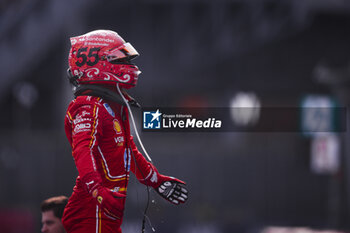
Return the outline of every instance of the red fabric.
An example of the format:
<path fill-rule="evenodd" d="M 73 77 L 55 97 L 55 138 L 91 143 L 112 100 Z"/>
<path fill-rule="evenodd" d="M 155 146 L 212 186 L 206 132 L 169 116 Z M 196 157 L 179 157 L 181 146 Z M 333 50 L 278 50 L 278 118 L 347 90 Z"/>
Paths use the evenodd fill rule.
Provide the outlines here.
<path fill-rule="evenodd" d="M 148 182 L 151 177 L 153 171 L 156 171 L 155 167 L 149 162 L 145 160 L 143 156 L 138 150 L 135 144 L 132 136 L 131 135 L 129 142 L 130 140 L 131 156 L 131 170 L 136 176 L 139 181 L 144 184 L 149 185 L 150 185 L 150 182 Z"/>
<path fill-rule="evenodd" d="M 101 185 L 101 181 L 99 175 L 95 173 L 97 172 L 93 172 L 86 175 L 81 179 L 84 187 L 88 193 L 92 196 L 96 203 L 106 216 L 116 219 L 121 219 L 123 214 L 124 204 L 125 199 L 126 195 L 111 190 Z"/>
<path fill-rule="evenodd" d="M 102 227 L 90 232 L 100 232 L 104 233 L 115 232 L 119 229 L 122 222 L 122 218 L 114 221 L 101 212 L 100 208 L 93 199 L 92 195 L 87 192 L 80 177 L 83 177 L 91 173 L 95 174 L 97 180 L 101 180 L 101 185 L 107 188 L 118 192 L 122 194 L 126 194 L 130 169 L 135 173 L 138 179 L 143 179 L 143 174 L 149 174 L 152 167 L 137 149 L 130 134 L 129 123 L 127 108 L 115 103 L 108 102 L 97 97 L 85 96 L 80 96 L 71 102 L 68 108 L 65 120 L 65 129 L 67 137 L 72 147 L 72 153 L 79 175 L 77 178 L 75 187 L 64 212 L 63 221 L 65 227 L 68 233 L 75 232 L 81 232 L 79 226 L 84 227 L 84 222 L 88 225 L 96 225 L 100 222 Z M 110 224 L 114 226 L 111 228 L 103 226 Z M 125 200 L 123 200 L 121 205 L 124 209 Z M 132 153 L 129 148 L 131 145 Z M 107 229 L 113 229 L 111 232 Z"/>

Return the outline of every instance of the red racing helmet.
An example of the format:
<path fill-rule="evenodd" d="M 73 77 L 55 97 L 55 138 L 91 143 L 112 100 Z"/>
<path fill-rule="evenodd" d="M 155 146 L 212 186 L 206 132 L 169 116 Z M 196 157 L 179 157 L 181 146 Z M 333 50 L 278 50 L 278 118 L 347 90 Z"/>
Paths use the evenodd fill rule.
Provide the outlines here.
<path fill-rule="evenodd" d="M 120 83 L 120 87 L 127 89 L 133 87 L 137 84 L 138 76 L 141 72 L 136 65 L 129 62 L 133 59 L 136 58 L 139 54 L 130 43 L 125 42 L 123 38 L 113 31 L 107 30 L 96 30 L 80 36 L 70 38 L 71 44 L 68 60 L 69 66 L 70 80 L 77 85 L 86 84 L 111 85 L 115 86 L 116 83 Z"/>

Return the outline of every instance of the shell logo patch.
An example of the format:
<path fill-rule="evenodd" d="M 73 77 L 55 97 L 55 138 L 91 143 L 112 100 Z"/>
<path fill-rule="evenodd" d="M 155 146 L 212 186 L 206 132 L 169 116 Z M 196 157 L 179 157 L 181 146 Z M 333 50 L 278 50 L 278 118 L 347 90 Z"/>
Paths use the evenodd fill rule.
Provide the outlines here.
<path fill-rule="evenodd" d="M 95 199 L 98 193 L 98 190 L 96 188 L 94 191 L 93 189 L 92 195 Z"/>
<path fill-rule="evenodd" d="M 113 127 L 117 134 L 118 134 L 122 133 L 121 126 L 118 120 L 116 119 L 114 119 L 113 122 Z"/>

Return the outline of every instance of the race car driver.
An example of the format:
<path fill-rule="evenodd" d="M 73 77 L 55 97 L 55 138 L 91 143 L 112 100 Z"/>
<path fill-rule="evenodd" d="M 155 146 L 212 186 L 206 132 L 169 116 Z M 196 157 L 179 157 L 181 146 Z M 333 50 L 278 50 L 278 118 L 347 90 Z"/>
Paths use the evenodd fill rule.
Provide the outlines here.
<path fill-rule="evenodd" d="M 125 90 L 136 86 L 140 69 L 130 61 L 139 55 L 130 43 L 126 43 L 117 33 L 109 30 L 96 30 L 83 35 L 71 38 L 71 47 L 68 60 L 69 64 L 68 75 L 71 83 L 76 87 L 74 93 L 76 97 L 68 107 L 65 120 L 65 131 L 72 148 L 72 154 L 79 174 L 72 194 L 65 209 L 62 221 L 67 233 L 121 233 L 121 227 L 130 171 L 134 173 L 141 183 L 154 188 L 157 193 L 170 202 L 176 205 L 183 203 L 187 200 L 187 190 L 184 182 L 178 179 L 160 174 L 154 165 L 145 159 L 136 146 L 130 133 L 129 116 L 130 105 L 137 105 L 136 101 L 127 94 Z"/>

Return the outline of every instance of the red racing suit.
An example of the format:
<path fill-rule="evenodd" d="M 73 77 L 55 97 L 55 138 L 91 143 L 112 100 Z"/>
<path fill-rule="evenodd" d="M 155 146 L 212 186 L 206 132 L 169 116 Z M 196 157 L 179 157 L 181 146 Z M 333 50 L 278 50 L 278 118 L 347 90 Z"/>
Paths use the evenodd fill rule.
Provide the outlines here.
<path fill-rule="evenodd" d="M 67 233 L 104 233 L 121 232 L 122 217 L 119 219 L 112 219 L 107 217 L 99 207 L 91 195 L 84 189 L 84 185 L 81 178 L 90 173 L 94 172 L 99 175 L 102 181 L 102 185 L 114 191 L 126 194 L 130 170 L 134 173 L 141 183 L 147 184 L 152 172 L 155 168 L 142 155 L 136 147 L 130 132 L 128 113 L 126 106 L 125 106 L 96 97 L 88 96 L 79 96 L 71 102 L 68 108 L 65 120 L 65 131 L 72 148 L 72 154 L 79 174 L 76 180 L 76 185 L 65 209 L 62 221 Z M 123 212 L 125 202 L 125 198 L 121 200 L 123 208 L 120 212 Z"/>

